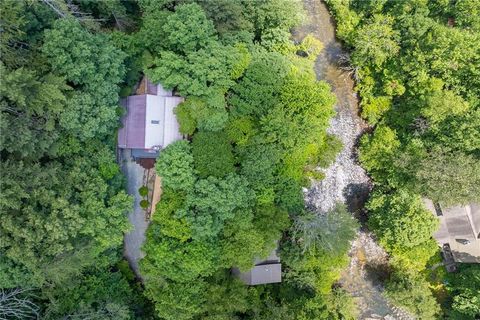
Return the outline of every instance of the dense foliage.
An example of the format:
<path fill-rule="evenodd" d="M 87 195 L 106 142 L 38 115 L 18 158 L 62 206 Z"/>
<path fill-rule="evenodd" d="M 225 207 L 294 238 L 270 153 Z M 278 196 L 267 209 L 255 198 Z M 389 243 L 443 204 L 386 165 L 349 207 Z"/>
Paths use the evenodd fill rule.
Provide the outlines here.
<path fill-rule="evenodd" d="M 123 233 L 129 229 L 126 214 L 132 208 L 132 199 L 123 190 L 123 178 L 115 160 L 114 139 L 119 117 L 118 106 L 120 86 L 125 76 L 124 53 L 116 47 L 108 34 L 97 30 L 101 27 L 91 19 L 82 20 L 63 3 L 59 1 L 49 7 L 46 1 L 2 1 L 0 8 L 2 19 L 1 31 L 0 142 L 1 163 L 0 218 L 0 289 L 5 292 L 28 292 L 23 298 L 36 308 L 13 311 L 7 318 L 26 319 L 37 315 L 43 319 L 76 318 L 129 319 L 133 317 L 135 304 L 141 304 L 141 298 L 127 281 L 128 269 L 119 270 Z"/>
<path fill-rule="evenodd" d="M 362 115 L 374 128 L 373 133 L 362 137 L 360 149 L 360 161 L 374 180 L 375 189 L 367 206 L 370 212 L 369 226 L 392 256 L 394 271 L 387 285 L 388 294 L 392 301 L 419 315 L 423 319 L 434 319 L 440 317 L 440 310 L 431 296 L 425 266 L 438 249 L 431 238 L 436 226 L 433 216 L 424 208 L 421 198 L 427 198 L 446 206 L 480 201 L 480 85 L 480 26 L 478 16 L 480 1 L 357 1 L 327 0 L 328 4 L 337 21 L 337 34 L 351 50 L 347 67 L 358 82 L 356 88 L 360 95 Z M 468 284 L 462 291 L 460 283 L 466 278 L 474 279 L 479 267 L 461 269 L 447 289 L 453 297 L 444 303 L 445 316 L 454 319 L 474 319 L 480 315 L 474 295 L 468 292 Z M 421 275 L 412 275 L 421 270 Z"/>
<path fill-rule="evenodd" d="M 346 262 L 349 243 L 356 234 L 357 224 L 343 207 L 322 216 L 305 211 L 300 187 L 319 175 L 314 169 L 320 164 L 327 164 L 339 148 L 338 143 L 325 133 L 329 120 L 333 115 L 334 98 L 327 84 L 316 80 L 312 64 L 322 45 L 310 36 L 297 46 L 289 40 L 290 29 L 301 15 L 300 3 L 271 0 L 260 2 L 238 1 L 204 1 L 173 4 L 168 0 L 163 4 L 145 1 L 142 5 L 145 9 L 140 30 L 130 36 L 131 43 L 143 43 L 145 52 L 136 54 L 145 57 L 144 70 L 148 76 L 187 97 L 175 110 L 182 131 L 191 140 L 173 143 L 161 152 L 155 167 L 164 178 L 162 199 L 157 206 L 147 236 L 141 269 L 145 279 L 146 295 L 154 302 L 158 317 L 164 319 L 233 319 L 239 317 L 262 319 L 353 319 L 356 311 L 352 301 L 342 289 L 331 290 Z M 277 245 L 281 247 L 285 281 L 279 286 L 248 288 L 231 274 L 232 267 L 245 271 L 252 268 L 255 258 L 266 258 Z M 166 41 L 149 42 L 153 34 L 162 36 Z M 300 50 L 310 55 L 302 58 L 295 54 Z"/>
<path fill-rule="evenodd" d="M 1 180 L 0 189 L 0 317 L 55 319 L 355 319 L 358 315 L 352 298 L 335 284 L 348 261 L 347 251 L 359 225 L 341 205 L 322 215 L 305 209 L 301 188 L 322 177 L 316 167 L 329 165 L 342 145 L 326 132 L 335 101 L 327 83 L 316 80 L 312 63 L 323 47 L 311 34 L 298 43 L 291 41 L 290 29 L 303 20 L 301 1 L 269 0 L 140 0 L 136 1 L 44 0 L 8 0 L 0 2 L 0 130 Z M 434 297 L 426 269 L 438 249 L 431 237 L 438 224 L 422 203 L 423 196 L 446 205 L 480 200 L 480 25 L 478 1 L 368 1 L 328 0 L 328 4 L 338 21 L 337 33 L 351 51 L 346 67 L 356 79 L 364 119 L 375 129 L 360 140 L 360 160 L 374 181 L 375 189 L 367 205 L 369 212 L 368 226 L 391 255 L 392 272 L 385 286 L 388 299 L 424 319 L 436 319 L 442 314 L 451 319 L 473 319 L 480 314 L 478 267 L 468 266 L 449 276 L 444 287 L 449 294 L 441 311 Z M 125 214 L 132 209 L 132 199 L 124 191 L 124 179 L 115 158 L 115 137 L 122 111 L 118 103 L 120 96 L 128 95 L 142 74 L 187 98 L 175 111 L 186 140 L 170 144 L 158 157 L 155 170 L 162 176 L 163 192 L 148 229 L 141 269 L 143 286 L 135 278 L 121 255 L 122 235 L 130 228 Z M 283 284 L 248 287 L 231 274 L 231 269 L 248 270 L 257 258 L 267 257 L 277 246 L 282 260 Z"/>

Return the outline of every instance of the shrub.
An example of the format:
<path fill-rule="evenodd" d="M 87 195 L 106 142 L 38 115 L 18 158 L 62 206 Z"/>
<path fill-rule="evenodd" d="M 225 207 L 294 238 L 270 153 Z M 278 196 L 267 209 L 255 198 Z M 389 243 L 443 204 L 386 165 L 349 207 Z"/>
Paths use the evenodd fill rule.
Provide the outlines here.
<path fill-rule="evenodd" d="M 144 197 L 148 195 L 148 190 L 147 186 L 143 186 L 139 188 L 138 191 L 141 196 Z"/>
<path fill-rule="evenodd" d="M 149 202 L 148 201 L 144 199 L 145 200 L 141 200 L 140 203 L 140 207 L 143 209 L 147 209 L 149 205 Z"/>

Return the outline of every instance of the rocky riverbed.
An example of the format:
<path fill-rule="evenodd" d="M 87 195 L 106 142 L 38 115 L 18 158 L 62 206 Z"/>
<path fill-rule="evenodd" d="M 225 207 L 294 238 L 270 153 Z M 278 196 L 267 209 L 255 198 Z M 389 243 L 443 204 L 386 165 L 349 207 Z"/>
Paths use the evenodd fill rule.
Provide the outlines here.
<path fill-rule="evenodd" d="M 300 41 L 308 34 L 312 34 L 323 43 L 324 49 L 315 63 L 315 71 L 318 79 L 328 82 L 337 98 L 337 102 L 335 106 L 336 115 L 331 121 L 328 132 L 338 137 L 343 143 L 343 148 L 332 165 L 327 168 L 319 168 L 325 175 L 324 179 L 315 183 L 308 189 L 304 190 L 306 204 L 320 214 L 324 214 L 334 207 L 339 202 L 346 204 L 350 212 L 358 218 L 363 216 L 363 208 L 371 188 L 371 182 L 364 169 L 359 165 L 357 157 L 357 148 L 358 140 L 368 127 L 359 115 L 358 99 L 354 89 L 354 82 L 350 75 L 341 68 L 339 63 L 345 55 L 340 43 L 335 39 L 335 24 L 325 4 L 319 0 L 303 0 L 307 16 L 303 25 L 295 30 L 293 34 L 296 41 Z M 403 320 L 414 319 L 406 313 L 390 305 L 384 297 L 381 281 L 385 276 L 388 265 L 388 257 L 384 250 L 377 244 L 371 234 L 362 228 L 353 243 L 349 254 L 351 258 L 348 268 L 343 272 L 340 283 L 355 298 L 360 312 L 360 319 L 396 319 Z"/>

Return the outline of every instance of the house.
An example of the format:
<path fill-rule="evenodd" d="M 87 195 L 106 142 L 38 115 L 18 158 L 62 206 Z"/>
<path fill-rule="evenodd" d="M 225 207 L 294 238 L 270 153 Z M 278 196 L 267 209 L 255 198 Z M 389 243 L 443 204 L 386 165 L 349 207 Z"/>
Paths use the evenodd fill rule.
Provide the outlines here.
<path fill-rule="evenodd" d="M 425 206 L 440 220 L 440 228 L 433 236 L 442 248 L 447 267 L 451 267 L 449 271 L 453 271 L 454 265 L 451 260 L 456 263 L 480 263 L 480 204 L 472 203 L 465 205 L 460 205 L 449 207 L 444 207 L 437 203 L 434 203 L 430 200 L 424 199 Z"/>
<path fill-rule="evenodd" d="M 159 84 L 153 84 L 145 76 L 136 90 L 136 94 L 121 100 L 121 105 L 126 109 L 126 113 L 122 120 L 123 127 L 118 130 L 118 147 L 121 149 L 131 149 L 131 153 L 134 158 L 156 158 L 160 150 L 164 148 L 169 144 L 183 138 L 179 130 L 179 126 L 174 111 L 175 107 L 183 101 L 182 97 L 174 96 L 172 91 L 166 90 Z"/>
<path fill-rule="evenodd" d="M 246 272 L 240 272 L 239 268 L 233 268 L 232 273 L 240 278 L 245 284 L 250 285 L 257 285 L 275 283 L 281 283 L 281 267 L 280 258 L 278 257 L 275 249 L 270 255 L 270 256 L 263 260 L 259 259 L 255 259 L 255 266 L 250 270 Z"/>

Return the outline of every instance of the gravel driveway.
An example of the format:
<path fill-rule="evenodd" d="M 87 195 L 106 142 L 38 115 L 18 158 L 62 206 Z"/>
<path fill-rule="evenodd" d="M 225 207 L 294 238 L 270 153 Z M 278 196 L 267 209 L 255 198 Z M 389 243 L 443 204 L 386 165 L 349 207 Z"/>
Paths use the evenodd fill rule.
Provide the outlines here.
<path fill-rule="evenodd" d="M 120 159 L 121 163 L 121 168 L 127 179 L 127 191 L 129 194 L 134 196 L 134 207 L 133 211 L 129 213 L 128 218 L 133 227 L 131 231 L 124 236 L 124 255 L 136 275 L 141 279 L 139 271 L 139 261 L 144 257 L 144 253 L 141 251 L 141 247 L 145 239 L 145 233 L 148 226 L 145 211 L 141 208 L 139 204 L 141 200 L 138 190 L 142 185 L 143 181 L 144 169 L 133 160 L 130 154 L 130 150 L 122 150 Z"/>

